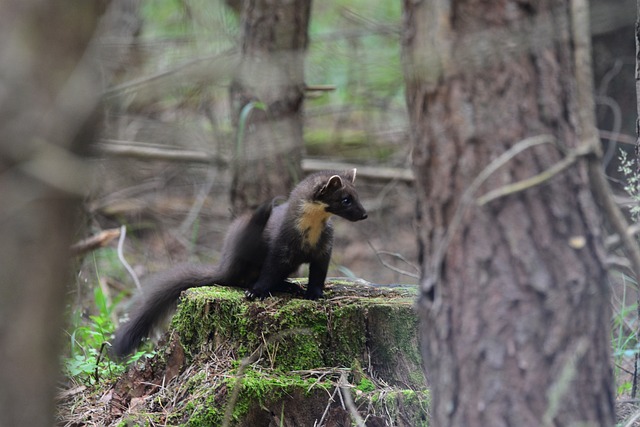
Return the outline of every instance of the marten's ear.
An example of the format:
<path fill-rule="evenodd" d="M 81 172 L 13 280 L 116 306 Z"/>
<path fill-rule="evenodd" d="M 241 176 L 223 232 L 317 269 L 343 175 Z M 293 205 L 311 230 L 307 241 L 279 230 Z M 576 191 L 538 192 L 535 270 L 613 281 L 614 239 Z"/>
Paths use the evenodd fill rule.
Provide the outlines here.
<path fill-rule="evenodd" d="M 332 192 L 342 188 L 344 185 L 342 181 L 342 178 L 338 175 L 332 175 L 322 187 L 319 192 L 320 195 L 325 194 L 330 191 Z"/>
<path fill-rule="evenodd" d="M 347 175 L 346 176 L 350 178 L 352 183 L 355 183 L 357 169 L 355 168 L 345 174 Z"/>

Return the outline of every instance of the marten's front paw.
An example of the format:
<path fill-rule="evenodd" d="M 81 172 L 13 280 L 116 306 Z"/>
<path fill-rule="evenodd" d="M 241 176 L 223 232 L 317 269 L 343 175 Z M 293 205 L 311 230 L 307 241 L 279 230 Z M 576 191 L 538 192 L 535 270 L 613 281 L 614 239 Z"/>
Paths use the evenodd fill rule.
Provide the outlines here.
<path fill-rule="evenodd" d="M 323 291 L 320 289 L 316 289 L 308 288 L 305 294 L 305 298 L 311 300 L 316 300 L 322 298 L 323 298 Z"/>
<path fill-rule="evenodd" d="M 248 289 L 246 290 L 245 291 L 245 296 L 248 300 L 252 301 L 257 299 L 262 300 L 272 295 L 268 292 L 261 292 L 257 290 L 253 289 Z"/>

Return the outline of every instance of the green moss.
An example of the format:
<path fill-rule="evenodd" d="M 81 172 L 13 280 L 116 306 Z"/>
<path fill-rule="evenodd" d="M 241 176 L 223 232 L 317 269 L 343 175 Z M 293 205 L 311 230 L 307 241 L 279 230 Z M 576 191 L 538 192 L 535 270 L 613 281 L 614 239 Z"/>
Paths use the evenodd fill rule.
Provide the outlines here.
<path fill-rule="evenodd" d="M 333 311 L 331 319 L 331 330 L 332 344 L 331 349 L 335 357 L 334 363 L 343 366 L 349 366 L 352 362 L 354 358 L 361 358 L 364 356 L 367 336 L 366 319 L 366 306 L 353 302 L 343 306 L 336 307 Z"/>
<path fill-rule="evenodd" d="M 424 383 L 417 341 L 417 317 L 413 307 L 414 295 L 406 291 L 393 291 L 370 287 L 357 287 L 352 284 L 336 283 L 328 288 L 327 299 L 320 301 L 311 301 L 285 296 L 280 296 L 262 301 L 247 302 L 241 289 L 214 287 L 199 288 L 188 291 L 173 322 L 187 355 L 192 357 L 217 351 L 231 352 L 238 361 L 260 349 L 260 365 L 283 372 L 315 369 L 323 367 L 351 367 L 354 360 L 373 365 L 386 381 L 420 387 Z"/>
<path fill-rule="evenodd" d="M 198 403 L 195 401 L 188 402 L 183 411 L 180 411 L 181 418 L 185 419 L 187 421 L 184 425 L 192 427 L 204 427 L 217 426 L 222 424 L 224 417 L 224 411 L 219 409 L 219 404 L 216 400 L 216 394 L 211 394 L 204 399 L 204 403 Z"/>
<path fill-rule="evenodd" d="M 283 371 L 309 369 L 315 367 L 324 366 L 325 363 L 321 349 L 327 332 L 327 313 L 323 310 L 318 310 L 318 305 L 312 301 L 294 299 L 289 301 L 267 317 L 269 327 L 265 328 L 268 342 L 267 348 L 270 356 L 277 356 L 270 359 L 270 366 Z"/>
<path fill-rule="evenodd" d="M 375 384 L 370 380 L 366 378 L 362 378 L 361 380 L 356 387 L 356 390 L 358 390 L 364 393 L 367 393 L 375 390 Z"/>
<path fill-rule="evenodd" d="M 138 415 L 137 418 L 133 416 L 128 416 L 118 422 L 117 427 L 145 427 L 153 425 L 157 425 L 160 421 L 161 417 L 156 414 L 146 414 L 143 416 Z"/>
<path fill-rule="evenodd" d="M 272 406 L 281 400 L 296 395 L 304 396 L 318 389 L 326 390 L 335 386 L 331 381 L 320 381 L 314 378 L 304 378 L 298 375 L 279 374 L 273 371 L 267 372 L 248 367 L 241 377 L 230 376 L 212 387 L 206 379 L 206 375 L 198 375 L 191 378 L 192 387 L 189 394 L 191 398 L 181 409 L 170 414 L 167 420 L 167 424 L 199 427 L 222 425 L 228 405 L 233 405 L 231 412 L 231 425 L 244 422 L 250 411 L 255 411 L 265 407 Z M 236 387 L 241 387 L 236 401 L 229 401 Z"/>
<path fill-rule="evenodd" d="M 412 387 L 419 388 L 425 385 L 425 381 L 422 366 L 422 359 L 419 351 L 418 340 L 418 319 L 412 306 L 401 304 L 374 304 L 369 307 L 369 345 L 376 370 L 380 370 L 384 376 L 396 376 L 391 370 L 399 364 L 399 359 L 408 370 L 400 380 Z"/>
<path fill-rule="evenodd" d="M 248 401 L 245 403 L 258 402 L 263 406 L 269 401 L 273 401 L 290 394 L 297 390 L 302 390 L 307 395 L 312 389 L 320 387 L 326 390 L 334 386 L 330 381 L 319 381 L 315 378 L 304 378 L 297 374 L 287 374 L 267 373 L 252 369 L 247 370 L 239 381 L 235 378 L 229 378 L 228 383 L 231 389 L 239 384 L 242 388 L 240 392 L 239 404 L 243 400 Z"/>
<path fill-rule="evenodd" d="M 241 387 L 237 400 L 234 404 L 234 420 L 247 420 L 246 416 L 251 412 L 255 413 L 265 408 L 277 409 L 286 412 L 285 405 L 292 402 L 284 403 L 291 400 L 293 396 L 297 396 L 294 401 L 310 398 L 319 389 L 325 390 L 321 395 L 335 385 L 329 380 L 321 381 L 315 378 L 304 378 L 296 374 L 279 374 L 275 372 L 268 373 L 249 368 L 240 379 L 234 378 L 229 379 L 227 383 L 230 391 L 235 387 Z"/>
<path fill-rule="evenodd" d="M 283 371 L 308 369 L 326 365 L 321 347 L 326 342 L 327 328 L 327 313 L 323 310 L 318 310 L 318 304 L 308 300 L 291 299 L 275 310 L 269 309 L 267 304 L 273 302 L 246 302 L 241 291 L 233 289 L 215 288 L 200 288 L 189 291 L 188 297 L 183 300 L 178 314 L 174 317 L 173 326 L 179 333 L 180 339 L 188 354 L 193 356 L 200 351 L 203 345 L 209 344 L 214 349 L 224 342 L 230 343 L 236 348 L 238 357 L 245 357 L 258 348 L 262 348 L 262 355 L 270 368 L 276 368 Z"/>
<path fill-rule="evenodd" d="M 373 338 L 377 349 L 384 358 L 386 360 L 390 361 L 397 357 L 398 353 L 402 353 L 410 357 L 412 362 L 420 364 L 420 357 L 416 340 L 418 327 L 418 319 L 414 312 L 410 307 L 394 304 L 377 304 L 369 307 L 372 317 L 376 322 L 374 326 L 376 329 Z"/>
<path fill-rule="evenodd" d="M 410 385 L 417 387 L 420 387 L 425 385 L 426 384 L 426 380 L 425 375 L 422 369 L 416 369 L 416 370 L 409 372 L 408 381 Z"/>
<path fill-rule="evenodd" d="M 214 346 L 225 340 L 234 340 L 248 336 L 246 328 L 247 307 L 243 302 L 243 293 L 236 289 L 217 287 L 207 287 L 205 288 L 197 288 L 190 290 L 187 298 L 183 298 L 181 302 L 181 308 L 173 319 L 172 326 L 179 332 L 180 340 L 188 355 L 193 356 L 200 351 L 200 346 L 211 342 Z"/>

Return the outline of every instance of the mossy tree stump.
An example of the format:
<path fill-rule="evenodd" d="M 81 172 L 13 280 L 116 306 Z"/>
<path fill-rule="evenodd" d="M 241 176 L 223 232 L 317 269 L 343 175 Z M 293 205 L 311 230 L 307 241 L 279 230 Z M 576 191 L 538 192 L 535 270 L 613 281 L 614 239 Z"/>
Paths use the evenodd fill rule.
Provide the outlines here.
<path fill-rule="evenodd" d="M 310 301 L 286 295 L 280 295 L 261 301 L 247 302 L 241 290 L 218 287 L 197 288 L 185 292 L 172 322 L 170 346 L 160 357 L 165 363 L 165 372 L 175 364 L 175 354 L 184 352 L 185 357 L 178 357 L 183 368 L 189 366 L 176 380 L 188 391 L 183 394 L 184 403 L 158 421 L 173 425 L 222 425 L 225 419 L 233 426 L 277 426 L 352 425 L 356 410 L 368 426 L 388 425 L 409 426 L 427 425 L 427 394 L 417 339 L 418 320 L 414 307 L 415 289 L 389 289 L 335 282 L 328 285 L 323 301 Z M 163 369 L 155 368 L 157 377 Z"/>

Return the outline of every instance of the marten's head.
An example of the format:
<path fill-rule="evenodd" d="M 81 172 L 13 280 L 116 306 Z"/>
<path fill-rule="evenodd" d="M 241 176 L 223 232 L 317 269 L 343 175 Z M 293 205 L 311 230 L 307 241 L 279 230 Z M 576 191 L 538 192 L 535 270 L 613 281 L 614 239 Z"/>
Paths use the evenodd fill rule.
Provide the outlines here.
<path fill-rule="evenodd" d="M 315 180 L 316 184 L 313 193 L 312 202 L 322 204 L 326 212 L 342 217 L 350 221 L 357 221 L 367 219 L 367 214 L 364 208 L 359 201 L 358 195 L 355 189 L 354 183 L 356 175 L 356 168 L 350 171 L 338 172 L 324 172 L 317 178 L 324 178 Z"/>

